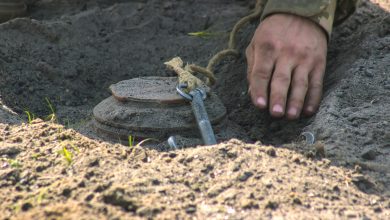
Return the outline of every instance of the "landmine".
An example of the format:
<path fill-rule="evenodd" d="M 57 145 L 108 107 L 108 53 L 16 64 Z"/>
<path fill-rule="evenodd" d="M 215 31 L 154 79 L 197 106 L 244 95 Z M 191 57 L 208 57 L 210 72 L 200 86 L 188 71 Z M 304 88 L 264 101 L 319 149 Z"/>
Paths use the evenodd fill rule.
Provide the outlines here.
<path fill-rule="evenodd" d="M 112 96 L 104 100 L 96 106 L 93 110 L 94 119 L 93 123 L 96 131 L 99 136 L 110 141 L 127 143 L 129 135 L 135 137 L 139 140 L 147 138 L 153 138 L 164 142 L 170 136 L 178 136 L 192 138 L 200 138 L 199 131 L 190 104 L 176 92 L 177 81 L 177 77 L 143 77 L 122 81 L 109 86 Z M 215 93 L 209 91 L 208 96 L 204 102 L 209 118 L 213 126 L 218 126 L 224 119 L 226 115 L 226 109 Z M 217 128 L 216 132 L 222 129 Z"/>

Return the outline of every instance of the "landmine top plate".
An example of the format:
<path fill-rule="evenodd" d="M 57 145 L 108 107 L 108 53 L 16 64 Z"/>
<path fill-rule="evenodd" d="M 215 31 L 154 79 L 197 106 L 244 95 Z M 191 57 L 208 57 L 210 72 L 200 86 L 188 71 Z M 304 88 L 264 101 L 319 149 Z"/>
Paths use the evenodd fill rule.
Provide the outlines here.
<path fill-rule="evenodd" d="M 167 104 L 185 103 L 185 99 L 176 93 L 177 79 L 176 77 L 142 77 L 140 78 L 134 78 L 129 80 L 125 80 L 112 85 L 109 87 L 114 98 L 122 102 L 132 101 L 141 102 L 147 102 Z"/>

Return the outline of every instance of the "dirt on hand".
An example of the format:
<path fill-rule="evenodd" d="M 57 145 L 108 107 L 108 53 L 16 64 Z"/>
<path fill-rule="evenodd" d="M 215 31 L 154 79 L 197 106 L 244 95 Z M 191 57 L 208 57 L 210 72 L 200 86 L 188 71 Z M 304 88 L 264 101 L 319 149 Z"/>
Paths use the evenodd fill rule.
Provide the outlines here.
<path fill-rule="evenodd" d="M 335 28 L 329 50 L 324 98 L 318 113 L 312 117 L 293 122 L 271 119 L 267 112 L 261 112 L 252 105 L 247 93 L 246 65 L 243 53 L 238 59 L 225 60 L 216 67 L 217 84 L 213 89 L 227 108 L 229 123 L 223 125 L 230 129 L 226 139 L 231 139 L 214 146 L 200 146 L 173 151 L 158 151 L 133 144 L 129 146 L 104 141 L 97 136 L 91 127 L 92 111 L 95 105 L 110 96 L 109 86 L 123 80 L 139 77 L 152 76 L 166 77 L 176 75 L 165 68 L 164 62 L 179 55 L 183 60 L 205 66 L 212 54 L 226 47 L 229 31 L 237 20 L 249 13 L 254 2 L 248 0 L 224 1 L 163 1 L 153 0 L 125 1 L 95 0 L 81 1 L 59 0 L 29 0 L 30 17 L 16 19 L 0 24 L 0 219 L 114 219 L 145 218 L 170 219 L 174 218 L 223 219 L 283 218 L 288 219 L 390 219 L 390 110 L 390 6 L 387 1 L 364 1 L 362 7 L 342 25 Z M 240 32 L 238 46 L 242 52 L 247 45 L 257 25 L 256 21 Z M 312 132 L 318 141 L 313 145 L 306 144 L 299 135 L 304 131 Z M 212 34 L 205 38 L 187 35 L 189 32 L 206 31 Z"/>

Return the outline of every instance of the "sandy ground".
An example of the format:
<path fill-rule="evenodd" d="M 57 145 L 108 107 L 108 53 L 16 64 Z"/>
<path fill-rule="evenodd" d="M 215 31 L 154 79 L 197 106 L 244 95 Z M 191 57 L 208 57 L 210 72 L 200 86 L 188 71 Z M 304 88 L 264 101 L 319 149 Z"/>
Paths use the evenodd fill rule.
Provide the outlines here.
<path fill-rule="evenodd" d="M 227 108 L 229 124 L 238 131 L 227 138 L 235 138 L 215 146 L 190 148 L 174 151 L 161 152 L 141 147 L 131 147 L 105 142 L 91 132 L 90 123 L 92 108 L 109 95 L 108 86 L 119 81 L 140 76 L 174 76 L 162 63 L 179 54 L 185 61 L 204 65 L 213 53 L 225 47 L 228 32 L 237 19 L 248 13 L 252 5 L 251 1 L 177 1 L 39 0 L 29 2 L 30 18 L 19 18 L 0 25 L 0 219 L 68 219 L 185 218 L 246 219 L 259 218 L 302 219 L 390 219 L 390 213 L 390 18 L 388 1 L 364 1 L 363 6 L 334 32 L 329 51 L 324 99 L 317 115 L 294 122 L 271 119 L 267 113 L 259 111 L 253 107 L 247 94 L 245 57 L 242 53 L 239 58 L 223 61 L 217 68 L 218 83 L 214 89 Z M 28 124 L 25 110 L 44 120 L 51 113 L 45 99 L 49 99 L 55 109 L 56 121 L 36 120 Z M 253 23 L 240 33 L 240 47 L 243 52 L 257 24 Z M 303 131 L 312 131 L 319 141 L 314 145 L 306 145 L 298 135 Z M 208 30 L 219 34 L 207 39 L 189 36 L 188 32 Z"/>

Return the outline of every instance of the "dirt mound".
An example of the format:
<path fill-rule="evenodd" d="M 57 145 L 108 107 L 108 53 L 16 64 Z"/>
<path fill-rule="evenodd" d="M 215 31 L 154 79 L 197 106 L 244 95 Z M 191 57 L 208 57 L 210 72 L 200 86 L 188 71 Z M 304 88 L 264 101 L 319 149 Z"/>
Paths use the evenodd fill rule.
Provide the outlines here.
<path fill-rule="evenodd" d="M 390 134 L 388 129 L 390 121 L 390 15 L 387 1 L 365 1 L 362 7 L 342 25 L 336 28 L 330 45 L 324 98 L 317 116 L 293 122 L 271 119 L 268 114 L 253 107 L 247 94 L 245 59 L 243 53 L 238 59 L 223 61 L 217 68 L 218 82 L 214 90 L 227 108 L 230 132 L 229 138 L 260 140 L 265 144 L 250 144 L 234 140 L 210 147 L 192 148 L 169 152 L 159 152 L 144 148 L 103 142 L 91 131 L 90 122 L 93 107 L 109 95 L 108 86 L 127 79 L 143 76 L 175 76 L 163 66 L 163 62 L 179 55 L 186 61 L 204 65 L 215 52 L 225 47 L 229 31 L 237 19 L 248 13 L 253 1 L 165 1 L 151 0 L 127 1 L 91 0 L 87 1 L 69 0 L 33 0 L 28 7 L 32 18 L 19 18 L 0 25 L 0 179 L 0 218 L 38 219 L 47 218 L 89 219 L 138 217 L 143 218 L 251 218 L 255 216 L 295 218 L 360 218 L 387 219 L 390 215 L 390 159 Z M 258 24 L 253 22 L 240 33 L 239 46 L 243 52 Z M 314 145 L 305 145 L 298 137 L 303 130 L 313 132 L 319 141 Z M 56 119 L 51 122 L 35 121 L 27 123 L 26 113 L 43 118 L 55 112 Z M 208 30 L 214 34 L 207 38 L 189 36 L 188 32 Z"/>
<path fill-rule="evenodd" d="M 127 147 L 96 142 L 84 137 L 73 130 L 66 130 L 61 126 L 46 123 L 39 120 L 29 125 L 14 126 L 2 125 L 0 128 L 3 132 L 5 141 L 0 149 L 2 155 L 18 155 L 12 159 L 2 159 L 3 167 L 0 172 L 2 218 L 13 216 L 20 219 L 31 218 L 39 219 L 46 218 L 89 218 L 92 214 L 96 219 L 101 218 L 155 217 L 168 219 L 189 217 L 208 218 L 250 218 L 256 215 L 274 217 L 303 218 L 309 214 L 314 218 L 326 217 L 331 219 L 342 216 L 363 218 L 376 216 L 383 219 L 389 214 L 390 204 L 388 200 L 361 192 L 358 187 L 371 188 L 375 183 L 371 178 L 357 172 L 331 166 L 329 159 L 313 160 L 302 155 L 286 149 L 244 143 L 238 140 L 234 140 L 214 146 L 161 153 L 136 146 Z"/>

